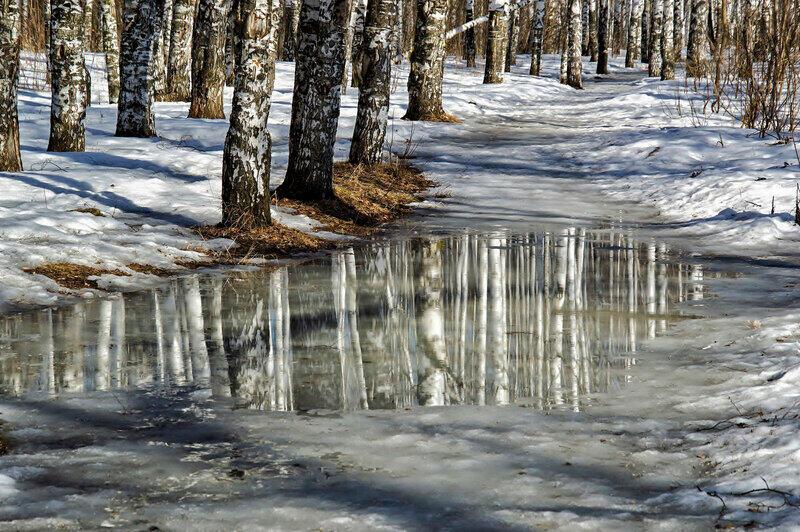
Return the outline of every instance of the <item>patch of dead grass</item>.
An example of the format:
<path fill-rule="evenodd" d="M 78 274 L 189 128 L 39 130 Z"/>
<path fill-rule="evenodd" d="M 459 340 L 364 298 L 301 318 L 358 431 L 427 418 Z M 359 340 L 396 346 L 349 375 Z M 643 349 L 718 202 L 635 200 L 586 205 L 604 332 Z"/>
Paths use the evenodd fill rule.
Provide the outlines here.
<path fill-rule="evenodd" d="M 426 191 L 437 185 L 418 169 L 404 162 L 384 163 L 369 166 L 355 165 L 345 162 L 336 162 L 334 166 L 334 199 L 315 201 L 303 201 L 284 199 L 274 200 L 277 205 L 288 208 L 323 223 L 321 229 L 338 233 L 363 236 L 374 232 L 379 226 L 395 220 L 408 213 L 410 209 L 409 204 L 422 200 Z"/>
<path fill-rule="evenodd" d="M 443 123 L 461 123 L 461 119 L 452 114 L 445 112 L 439 113 L 429 113 L 421 115 L 418 119 L 418 121 L 436 122 Z"/>
<path fill-rule="evenodd" d="M 225 252 L 213 254 L 210 262 L 217 264 L 237 264 L 251 257 L 278 258 L 284 258 L 300 252 L 312 252 L 331 247 L 333 243 L 288 227 L 274 223 L 268 227 L 246 230 L 213 226 L 203 226 L 194 229 L 205 239 L 214 239 L 223 238 L 233 240 L 238 245 Z M 202 261 L 198 262 L 191 261 L 181 266 L 192 267 L 201 267 L 205 266 Z"/>
<path fill-rule="evenodd" d="M 71 263 L 62 262 L 60 263 L 45 263 L 34 267 L 22 269 L 27 273 L 43 275 L 55 281 L 61 286 L 71 289 L 78 289 L 87 288 L 98 289 L 97 279 L 90 279 L 90 277 L 97 277 L 105 275 L 130 276 L 123 271 L 106 269 L 87 266 Z"/>
<path fill-rule="evenodd" d="M 176 274 L 177 270 L 173 269 L 163 268 L 150 265 L 147 264 L 133 263 L 125 265 L 130 269 L 136 272 L 161 277 L 166 277 L 171 276 Z"/>
<path fill-rule="evenodd" d="M 105 217 L 104 213 L 98 209 L 93 207 L 86 207 L 82 208 L 73 209 L 69 212 L 74 212 L 90 214 L 96 217 Z"/>

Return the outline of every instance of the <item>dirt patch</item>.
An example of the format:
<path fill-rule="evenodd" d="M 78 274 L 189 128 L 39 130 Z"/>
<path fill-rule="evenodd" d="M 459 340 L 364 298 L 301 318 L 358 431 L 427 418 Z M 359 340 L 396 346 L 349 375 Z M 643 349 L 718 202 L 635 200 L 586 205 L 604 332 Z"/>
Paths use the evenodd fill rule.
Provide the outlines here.
<path fill-rule="evenodd" d="M 330 200 L 312 201 L 303 201 L 283 199 L 273 200 L 276 204 L 312 218 L 322 223 L 321 229 L 338 233 L 363 236 L 374 232 L 379 226 L 395 220 L 410 212 L 409 204 L 422 200 L 425 192 L 437 184 L 412 165 L 400 161 L 369 166 L 357 166 L 344 162 L 334 163 L 334 192 L 336 197 Z"/>
<path fill-rule="evenodd" d="M 70 263 L 46 263 L 35 267 L 22 269 L 27 273 L 43 275 L 55 281 L 60 285 L 66 288 L 75 289 L 89 288 L 98 289 L 97 279 L 90 279 L 90 277 L 95 277 L 106 275 L 129 276 L 129 274 L 119 270 L 112 270 L 86 266 Z"/>

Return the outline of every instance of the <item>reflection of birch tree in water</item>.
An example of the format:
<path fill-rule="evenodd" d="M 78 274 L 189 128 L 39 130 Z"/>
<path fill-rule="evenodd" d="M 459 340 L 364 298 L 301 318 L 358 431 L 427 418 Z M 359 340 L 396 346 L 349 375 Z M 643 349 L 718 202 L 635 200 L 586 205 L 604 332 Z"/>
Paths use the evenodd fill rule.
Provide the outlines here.
<path fill-rule="evenodd" d="M 577 410 L 586 407 L 592 394 L 619 390 L 630 376 L 643 341 L 662 333 L 678 318 L 680 301 L 703 302 L 705 273 L 700 265 L 673 264 L 664 245 L 638 243 L 626 234 L 568 229 L 552 234 L 474 234 L 389 241 L 333 253 L 330 257 L 276 270 L 240 274 L 230 278 L 190 276 L 159 289 L 42 312 L 17 315 L 0 320 L 0 387 L 7 393 L 80 393 L 147 386 L 207 386 L 216 400 L 232 397 L 237 406 L 263 410 L 396 408 L 420 405 L 528 403 L 539 408 L 564 407 Z"/>

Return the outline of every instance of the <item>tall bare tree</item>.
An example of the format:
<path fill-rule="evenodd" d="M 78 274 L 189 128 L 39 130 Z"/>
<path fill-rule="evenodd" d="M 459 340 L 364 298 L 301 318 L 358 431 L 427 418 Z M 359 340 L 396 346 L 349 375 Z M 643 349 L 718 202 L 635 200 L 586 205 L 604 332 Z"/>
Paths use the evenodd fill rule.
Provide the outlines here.
<path fill-rule="evenodd" d="M 476 65 L 476 54 L 475 31 L 473 27 L 469 27 L 464 33 L 464 39 L 463 43 L 464 53 L 464 58 L 467 67 L 474 68 Z M 465 23 L 470 23 L 474 18 L 474 0 L 465 0 Z"/>
<path fill-rule="evenodd" d="M 486 58 L 484 78 L 483 83 L 488 84 L 495 84 L 503 82 L 503 73 L 506 56 L 506 50 L 508 35 L 508 18 L 507 5 L 503 2 L 492 2 L 489 6 L 489 16 L 486 46 Z"/>
<path fill-rule="evenodd" d="M 581 0 L 568 0 L 568 7 L 567 48 L 564 52 L 567 56 L 567 72 L 566 83 L 574 88 L 582 89 L 582 61 L 581 52 L 583 36 L 582 35 Z"/>
<path fill-rule="evenodd" d="M 535 10 L 531 24 L 531 30 L 529 36 L 529 45 L 531 52 L 531 56 L 530 75 L 539 76 L 541 71 L 541 61 L 543 48 L 544 32 L 545 0 L 536 0 L 535 6 Z"/>
<path fill-rule="evenodd" d="M 110 103 L 117 103 L 119 97 L 120 85 L 119 44 L 119 35 L 117 19 L 116 4 L 114 0 L 100 0 L 101 32 L 103 48 L 106 58 L 106 64 L 108 91 Z"/>
<path fill-rule="evenodd" d="M 702 75 L 706 70 L 705 57 L 707 42 L 708 0 L 691 0 L 690 25 L 687 46 L 686 71 L 687 76 L 696 77 Z"/>
<path fill-rule="evenodd" d="M 222 225 L 248 228 L 269 225 L 271 221 L 269 200 L 270 192 L 269 186 L 271 155 L 271 139 L 267 126 L 275 75 L 278 28 L 282 21 L 280 0 L 234 0 L 235 29 L 240 45 L 240 53 L 236 66 L 234 93 L 229 128 L 225 143 L 223 158 L 222 187 Z"/>
<path fill-rule="evenodd" d="M 651 0 L 651 12 L 649 38 L 649 52 L 648 75 L 651 77 L 660 77 L 662 68 L 662 35 L 663 25 L 664 5 L 663 0 Z"/>
<path fill-rule="evenodd" d="M 17 107 L 17 87 L 19 64 L 21 19 L 19 0 L 8 0 L 0 4 L 0 172 L 14 172 L 22 170 L 22 165 L 20 152 L 19 129 Z"/>
<path fill-rule="evenodd" d="M 598 19 L 597 42 L 598 49 L 597 70 L 597 74 L 608 74 L 609 48 L 610 45 L 609 40 L 609 5 L 612 0 L 598 0 Z"/>
<path fill-rule="evenodd" d="M 298 51 L 296 59 L 294 93 L 289 143 L 289 159 L 285 180 L 277 190 L 278 196 L 302 199 L 323 199 L 333 197 L 333 151 L 340 108 L 342 81 L 345 59 L 345 27 L 350 17 L 350 3 L 346 0 L 311 0 L 302 3 L 298 33 Z"/>
<path fill-rule="evenodd" d="M 154 58 L 156 43 L 160 35 L 163 14 L 164 0 L 126 0 L 124 6 L 120 64 L 121 88 L 118 104 L 118 113 L 116 135 L 123 137 L 151 137 L 156 135 L 155 120 L 152 107 L 154 96 Z"/>
<path fill-rule="evenodd" d="M 392 62 L 390 32 L 393 26 L 396 9 L 395 0 L 369 0 L 365 20 L 362 65 L 362 77 L 359 96 L 358 108 L 349 157 L 351 164 L 374 164 L 380 162 L 387 124 L 391 84 L 391 66 Z"/>
<path fill-rule="evenodd" d="M 52 92 L 50 137 L 47 151 L 66 152 L 80 152 L 85 150 L 85 129 L 84 120 L 88 101 L 86 73 L 84 59 L 84 0 L 52 0 L 50 25 L 51 39 L 50 70 Z"/>
<path fill-rule="evenodd" d="M 448 5 L 448 0 L 417 0 L 417 12 L 408 88 L 409 100 L 405 119 L 435 121 L 445 119 L 447 115 L 444 111 L 442 101 L 442 89 L 445 53 L 445 39 Z"/>
<path fill-rule="evenodd" d="M 192 70 L 191 103 L 188 118 L 220 119 L 225 117 L 223 106 L 223 94 L 225 83 L 225 43 L 230 0 L 199 0 L 193 32 L 192 43 Z"/>
<path fill-rule="evenodd" d="M 628 27 L 627 44 L 625 64 L 625 68 L 635 68 L 636 62 L 640 59 L 642 31 L 642 13 L 646 0 L 632 0 L 630 16 Z"/>
<path fill-rule="evenodd" d="M 661 80 L 671 80 L 675 78 L 675 63 L 674 40 L 674 0 L 663 0 L 663 25 L 661 37 Z"/>
<path fill-rule="evenodd" d="M 192 36 L 196 7 L 196 0 L 173 0 L 172 23 L 170 27 L 170 45 L 167 63 L 167 82 L 166 93 L 163 99 L 170 101 L 191 101 L 191 70 Z"/>

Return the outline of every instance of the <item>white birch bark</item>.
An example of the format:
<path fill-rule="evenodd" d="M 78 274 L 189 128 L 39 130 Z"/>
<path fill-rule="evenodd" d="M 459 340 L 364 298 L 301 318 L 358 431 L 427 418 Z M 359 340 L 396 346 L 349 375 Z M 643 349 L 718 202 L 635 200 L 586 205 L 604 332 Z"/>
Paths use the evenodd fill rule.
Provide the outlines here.
<path fill-rule="evenodd" d="M 17 89 L 19 64 L 21 20 L 19 10 L 19 2 L 15 0 L 7 0 L 0 5 L 0 172 L 17 172 L 22 170 L 22 164 L 20 150 L 18 114 L 17 107 Z"/>
<path fill-rule="evenodd" d="M 50 64 L 51 85 L 52 89 L 50 134 L 48 151 L 61 152 L 82 152 L 85 148 L 85 127 L 84 122 L 88 100 L 86 75 L 84 61 L 84 2 L 80 0 L 52 0 L 50 26 L 51 43 Z"/>

